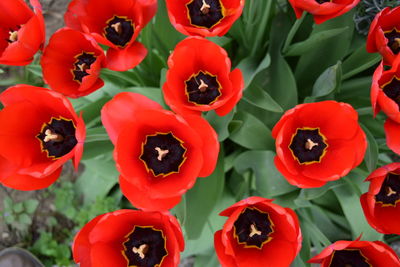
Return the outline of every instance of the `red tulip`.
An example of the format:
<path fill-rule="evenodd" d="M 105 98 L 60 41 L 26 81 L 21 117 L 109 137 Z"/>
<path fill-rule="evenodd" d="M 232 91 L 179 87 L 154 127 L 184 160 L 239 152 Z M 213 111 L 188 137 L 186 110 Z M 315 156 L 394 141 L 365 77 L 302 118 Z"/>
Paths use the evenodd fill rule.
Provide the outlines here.
<path fill-rule="evenodd" d="M 121 190 L 134 206 L 142 209 L 153 210 L 167 210 L 179 203 L 183 194 L 194 185 L 196 178 L 209 176 L 215 168 L 219 150 L 217 135 L 208 122 L 199 116 L 188 115 L 180 116 L 165 110 L 157 103 L 139 94 L 131 93 L 120 93 L 104 106 L 102 110 L 102 122 L 115 146 L 114 155 L 118 170 L 121 174 L 120 179 Z"/>
<path fill-rule="evenodd" d="M 169 68 L 167 75 L 166 82 L 163 87 L 163 91 L 166 102 L 175 112 L 182 114 L 194 114 L 201 115 L 201 111 L 215 110 L 219 116 L 223 116 L 230 112 L 242 96 L 242 91 L 244 87 L 244 82 L 242 72 L 238 69 L 231 71 L 231 62 L 225 50 L 212 42 L 200 37 L 192 37 L 184 40 L 177 45 L 174 51 L 169 58 L 168 63 Z"/>
<path fill-rule="evenodd" d="M 119 210 L 98 216 L 92 220 L 81 229 L 75 237 L 72 247 L 74 260 L 81 267 L 101 267 L 105 266 L 110 267 L 143 266 L 174 267 L 178 266 L 180 258 L 180 253 L 184 248 L 184 241 L 180 227 L 175 217 L 166 212 L 147 212 L 135 210 Z"/>
<path fill-rule="evenodd" d="M 166 0 L 169 18 L 172 24 L 177 30 L 183 34 L 193 36 L 222 36 L 227 33 L 233 24 L 241 15 L 246 0 Z"/>
<path fill-rule="evenodd" d="M 370 182 L 370 184 L 368 192 L 362 195 L 360 199 L 366 217 L 370 225 L 378 231 L 378 232 L 388 234 L 400 234 L 400 225 L 398 222 L 400 219 L 400 163 L 392 163 L 376 170 L 369 175 L 366 181 Z"/>
<path fill-rule="evenodd" d="M 44 51 L 41 62 L 43 73 L 43 77 L 47 84 L 54 90 L 67 96 L 75 98 L 87 95 L 102 87 L 104 83 L 99 77 L 100 71 L 105 59 L 103 50 L 95 41 L 91 36 L 68 28 L 62 28 L 52 35 L 48 44 Z"/>
<path fill-rule="evenodd" d="M 221 216 L 229 217 L 224 225 L 223 229 L 216 232 L 214 236 L 214 243 L 217 255 L 222 267 L 288 267 L 299 252 L 301 248 L 302 237 L 297 216 L 292 209 L 282 207 L 273 203 L 272 200 L 259 197 L 251 197 L 242 200 L 220 213 Z"/>
<path fill-rule="evenodd" d="M 387 7 L 376 15 L 370 27 L 369 33 L 367 39 L 367 51 L 370 53 L 379 52 L 382 56 L 385 64 L 391 65 L 400 51 L 400 7 L 392 8 Z"/>
<path fill-rule="evenodd" d="M 400 124 L 400 61 L 400 57 L 397 57 L 394 62 L 390 70 L 384 70 L 384 66 L 382 61 L 375 71 L 373 77 L 371 89 L 371 101 L 374 113 L 374 117 L 381 110 L 392 120 Z"/>
<path fill-rule="evenodd" d="M 349 11 L 357 5 L 361 0 L 288 0 L 294 10 L 297 18 L 301 17 L 304 11 L 308 12 L 313 15 L 316 24 L 320 24 L 326 21 L 336 17 L 340 16 Z"/>
<path fill-rule="evenodd" d="M 157 9 L 157 0 L 72 0 L 65 15 L 65 22 L 68 27 L 90 34 L 100 43 L 109 47 L 107 54 L 106 67 L 112 70 L 119 71 L 125 71 L 134 67 L 140 63 L 145 57 L 147 53 L 147 49 L 140 43 L 135 41 L 140 32 L 152 18 L 155 14 Z"/>
<path fill-rule="evenodd" d="M 76 169 L 77 168 L 83 151 L 83 144 L 85 137 L 85 126 L 82 118 L 77 116 L 70 102 L 60 94 L 44 88 L 25 85 L 17 85 L 8 89 L 0 95 L 0 100 L 5 107 L 0 112 L 0 181 L 3 185 L 20 190 L 34 190 L 47 187 L 59 177 L 63 164 L 72 158 Z"/>
<path fill-rule="evenodd" d="M 358 114 L 350 105 L 333 101 L 323 101 L 316 103 L 311 103 L 299 105 L 285 113 L 273 129 L 272 134 L 276 141 L 276 151 L 275 164 L 277 168 L 291 184 L 303 188 L 318 187 L 323 186 L 326 182 L 336 180 L 348 174 L 354 168 L 362 162 L 367 146 L 366 137 L 358 123 Z"/>
<path fill-rule="evenodd" d="M 34 11 L 31 10 L 23 0 L 5 0 L 0 2 L 0 25 L 0 64 L 11 65 L 26 65 L 32 62 L 34 56 L 42 46 L 45 40 L 45 27 L 40 4 L 38 0 L 30 0 L 30 4 L 34 7 Z"/>
<path fill-rule="evenodd" d="M 307 261 L 310 263 L 320 264 L 321 267 L 347 266 L 374 267 L 399 267 L 400 263 L 399 259 L 395 252 L 387 245 L 379 241 L 361 241 L 357 240 L 355 241 L 337 241 L 326 248 L 318 255 Z"/>

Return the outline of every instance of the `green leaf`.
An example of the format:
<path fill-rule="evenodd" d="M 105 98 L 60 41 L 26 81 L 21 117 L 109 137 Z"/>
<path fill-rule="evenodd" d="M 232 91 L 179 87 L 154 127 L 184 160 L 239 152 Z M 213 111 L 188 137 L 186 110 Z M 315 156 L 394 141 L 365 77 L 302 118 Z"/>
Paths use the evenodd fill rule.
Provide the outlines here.
<path fill-rule="evenodd" d="M 16 213 L 20 213 L 24 210 L 23 203 L 21 202 L 17 203 L 16 202 L 13 206 L 13 211 Z"/>
<path fill-rule="evenodd" d="M 259 64 L 256 60 L 249 57 L 244 58 L 238 65 L 237 68 L 239 68 L 242 72 L 244 77 L 245 83 L 245 88 L 247 88 L 251 83 L 256 75 L 260 72 L 265 69 L 270 65 L 271 61 L 269 54 L 266 54 L 262 61 Z"/>
<path fill-rule="evenodd" d="M 29 214 L 33 214 L 38 206 L 39 205 L 39 201 L 35 199 L 30 199 L 23 202 L 23 203 L 25 211 Z"/>
<path fill-rule="evenodd" d="M 208 216 L 214 208 L 220 197 L 223 191 L 224 185 L 224 157 L 222 151 L 219 156 L 218 162 L 213 174 L 205 178 L 198 178 L 195 186 L 186 193 L 186 217 L 184 227 L 188 239 L 198 239 L 207 221 Z"/>
<path fill-rule="evenodd" d="M 234 115 L 235 111 L 233 109 L 231 112 L 224 116 L 218 116 L 213 110 L 206 113 L 205 118 L 211 125 L 217 133 L 218 135 L 218 140 L 221 142 L 225 140 L 225 139 L 229 137 L 229 132 L 228 127 Z"/>
<path fill-rule="evenodd" d="M 234 119 L 236 121 L 243 122 L 240 126 L 236 124 L 237 128 L 232 131 L 229 138 L 236 143 L 246 148 L 251 149 L 262 149 L 266 150 L 270 149 L 274 149 L 274 141 L 272 137 L 270 129 L 254 116 L 244 111 L 240 111 L 235 114 Z"/>
<path fill-rule="evenodd" d="M 316 81 L 313 87 L 313 89 L 312 96 L 316 97 L 320 97 L 325 96 L 333 92 L 339 88 L 341 81 L 342 72 L 341 71 L 341 63 L 340 61 L 335 65 L 330 67 L 323 72 Z"/>
<path fill-rule="evenodd" d="M 353 53 L 344 61 L 342 66 L 343 70 L 343 79 L 347 79 L 373 66 L 381 60 L 381 55 L 377 53 L 368 53 L 366 50 L 364 42 L 357 50 Z"/>
<path fill-rule="evenodd" d="M 367 222 L 364 214 L 361 207 L 359 196 L 354 189 L 352 185 L 346 185 L 334 188 L 333 190 L 337 197 L 341 206 L 345 216 L 351 228 L 352 232 L 352 236 L 354 239 L 362 234 L 363 240 L 382 240 L 383 235 L 376 232 Z M 346 179 L 345 177 L 341 179 Z"/>
<path fill-rule="evenodd" d="M 30 225 L 32 222 L 32 218 L 26 214 L 24 214 L 26 213 L 22 214 L 18 217 L 18 221 L 23 224 L 28 225 Z"/>
<path fill-rule="evenodd" d="M 13 208 L 13 202 L 11 198 L 7 196 L 6 196 L 3 201 L 4 209 L 4 211 L 9 212 L 11 212 Z"/>
<path fill-rule="evenodd" d="M 243 173 L 250 169 L 254 172 L 256 179 L 256 189 L 260 194 L 261 196 L 269 198 L 274 197 L 285 194 L 292 191 L 296 190 L 297 188 L 289 184 L 283 176 L 279 172 L 274 165 L 274 161 L 275 153 L 271 151 L 246 151 L 238 156 L 235 160 L 234 167 L 238 173 L 244 174 Z"/>
<path fill-rule="evenodd" d="M 310 36 L 309 38 L 304 41 L 290 45 L 286 53 L 283 54 L 286 56 L 299 56 L 304 54 L 315 49 L 320 43 L 324 41 L 337 36 L 349 30 L 349 27 L 342 27 L 342 28 L 327 30 L 319 32 L 313 32 Z"/>
<path fill-rule="evenodd" d="M 368 169 L 369 173 L 375 170 L 377 165 L 379 154 L 379 149 L 376 141 L 375 138 L 369 130 L 363 125 L 361 125 L 367 137 L 368 142 L 368 146 L 365 155 L 364 160 Z"/>
<path fill-rule="evenodd" d="M 85 167 L 84 171 L 77 181 L 75 185 L 76 190 L 84 196 L 84 202 L 89 203 L 95 201 L 97 197 L 105 197 L 110 190 L 118 181 L 119 174 L 115 167 L 115 163 L 112 159 L 105 157 L 99 157 L 89 160 L 83 161 Z"/>
<path fill-rule="evenodd" d="M 93 102 L 87 104 L 80 109 L 79 108 L 78 112 L 82 111 L 82 115 L 87 127 L 91 127 L 91 125 L 93 125 L 99 122 L 100 122 L 100 114 L 101 110 L 105 103 L 109 101 L 111 97 L 101 97 L 101 98 Z"/>
<path fill-rule="evenodd" d="M 274 112 L 279 113 L 283 112 L 283 110 L 281 106 L 276 102 L 272 98 L 268 93 L 258 86 L 254 86 L 247 89 L 244 93 L 243 99 L 252 104 L 265 110 Z"/>
<path fill-rule="evenodd" d="M 25 66 L 25 69 L 31 73 L 35 76 L 42 77 L 42 70 L 41 65 L 37 64 L 30 64 L 32 65 Z"/>

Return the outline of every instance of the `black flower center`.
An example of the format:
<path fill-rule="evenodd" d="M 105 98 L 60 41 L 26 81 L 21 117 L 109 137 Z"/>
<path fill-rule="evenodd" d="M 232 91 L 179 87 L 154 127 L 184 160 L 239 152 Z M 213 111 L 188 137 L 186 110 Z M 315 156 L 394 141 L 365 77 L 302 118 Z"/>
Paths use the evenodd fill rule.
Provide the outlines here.
<path fill-rule="evenodd" d="M 224 15 L 224 9 L 222 4 L 220 0 L 193 0 L 186 5 L 188 12 L 189 19 L 191 24 L 198 27 L 201 27 L 210 29 L 217 24 L 223 19 Z"/>
<path fill-rule="evenodd" d="M 134 27 L 132 21 L 126 17 L 114 16 L 114 17 L 107 21 L 107 25 L 104 29 L 104 36 L 111 42 L 117 46 L 123 47 L 129 42 L 130 42 L 134 33 Z"/>
<path fill-rule="evenodd" d="M 177 138 L 170 132 L 168 133 L 158 133 L 151 135 L 146 136 L 146 140 L 142 145 L 142 153 L 140 158 L 145 164 L 146 168 L 152 172 L 156 176 L 161 175 L 166 176 L 173 173 L 177 173 L 182 165 L 186 159 L 185 155 L 186 149 L 183 145 L 183 141 Z"/>
<path fill-rule="evenodd" d="M 388 40 L 388 45 L 394 54 L 398 54 L 400 51 L 400 31 L 395 28 L 394 28 L 390 31 L 386 31 L 384 34 L 385 36 Z"/>
<path fill-rule="evenodd" d="M 72 71 L 74 77 L 73 79 L 78 82 L 81 83 L 84 77 L 88 75 L 90 75 L 85 71 L 91 68 L 90 67 L 96 60 L 96 56 L 94 56 L 94 53 L 90 53 L 82 52 L 82 53 L 76 56 L 76 60 L 74 64 L 74 67 Z"/>
<path fill-rule="evenodd" d="M 36 136 L 40 141 L 42 150 L 46 152 L 48 157 L 55 159 L 59 158 L 69 153 L 75 146 L 77 142 L 75 135 L 76 128 L 72 120 L 66 119 L 61 117 L 57 118 L 52 117 L 49 123 L 44 123 L 42 127 L 41 132 Z"/>
<path fill-rule="evenodd" d="M 258 209 L 254 207 L 247 207 L 239 216 L 234 225 L 234 235 L 237 240 L 239 244 L 243 244 L 247 247 L 253 247 L 261 249 L 264 244 L 270 241 L 272 237 L 270 236 L 273 232 L 273 223 L 270 219 L 269 214 Z"/>
<path fill-rule="evenodd" d="M 289 147 L 293 155 L 297 161 L 301 164 L 309 164 L 313 163 L 320 162 L 322 158 L 325 155 L 327 146 L 326 142 L 326 138 L 320 133 L 319 128 L 298 128 L 295 134 L 293 134 L 291 143 L 290 143 Z"/>
<path fill-rule="evenodd" d="M 162 230 L 158 230 L 151 226 L 135 226 L 132 232 L 126 236 L 127 240 L 123 244 L 124 249 L 123 252 L 124 257 L 127 259 L 129 267 L 156 267 L 161 266 L 161 264 L 164 259 L 168 254 L 166 247 L 166 239 L 164 235 Z"/>
<path fill-rule="evenodd" d="M 332 256 L 330 265 L 327 267 L 372 267 L 372 266 L 369 262 L 368 264 L 368 259 L 362 254 L 360 250 L 356 249 L 353 250 L 351 249 L 347 250 L 338 250 L 334 251 Z"/>
<path fill-rule="evenodd" d="M 395 76 L 390 80 L 390 81 L 382 86 L 381 87 L 384 93 L 390 98 L 398 105 L 400 111 L 400 79 Z"/>
<path fill-rule="evenodd" d="M 188 101 L 198 105 L 209 105 L 213 103 L 218 99 L 221 94 L 221 86 L 218 81 L 217 77 L 212 75 L 206 72 L 201 71 L 196 74 L 193 74 L 189 79 L 185 81 L 186 87 L 185 85 L 186 94 L 188 98 Z"/>
<path fill-rule="evenodd" d="M 317 3 L 321 4 L 325 3 L 332 2 L 332 0 L 315 0 Z"/>
<path fill-rule="evenodd" d="M 388 173 L 383 182 L 381 188 L 379 192 L 375 197 L 376 201 L 383 204 L 383 205 L 394 206 L 399 202 L 400 198 L 400 174 L 390 173 Z"/>

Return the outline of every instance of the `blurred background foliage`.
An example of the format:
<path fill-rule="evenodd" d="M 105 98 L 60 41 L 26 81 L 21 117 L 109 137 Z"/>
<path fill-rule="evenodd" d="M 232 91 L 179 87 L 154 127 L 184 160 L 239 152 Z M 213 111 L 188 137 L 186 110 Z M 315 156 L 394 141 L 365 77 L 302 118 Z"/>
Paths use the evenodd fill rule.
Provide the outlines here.
<path fill-rule="evenodd" d="M 309 266 L 306 262 L 313 253 L 320 252 L 322 248 L 339 239 L 354 239 L 362 235 L 362 240 L 383 240 L 395 247 L 399 237 L 379 234 L 367 224 L 359 202 L 359 196 L 368 190 L 368 184 L 363 182 L 370 172 L 379 166 L 385 165 L 398 159 L 386 146 L 383 128 L 384 115 L 379 115 L 374 120 L 371 110 L 369 96 L 372 74 L 380 59 L 379 54 L 367 54 L 365 47 L 365 35 L 375 14 L 385 6 L 392 5 L 398 1 L 378 0 L 363 0 L 355 10 L 319 25 L 314 24 L 311 15 L 306 14 L 298 21 L 286 0 L 247 0 L 243 14 L 225 37 L 209 38 L 227 50 L 233 65 L 243 71 L 246 86 L 242 100 L 230 114 L 220 118 L 212 111 L 204 115 L 218 133 L 222 146 L 216 170 L 210 177 L 198 179 L 196 185 L 184 195 L 182 202 L 172 210 L 182 225 L 186 241 L 186 248 L 182 255 L 185 266 L 204 267 L 218 267 L 218 261 L 213 248 L 213 233 L 222 227 L 226 218 L 218 216 L 219 212 L 235 202 L 252 195 L 275 199 L 276 203 L 294 209 L 300 218 L 303 237 L 303 247 L 293 266 L 298 267 Z M 118 175 L 112 157 L 113 147 L 101 123 L 100 112 L 102 106 L 116 94 L 123 91 L 140 93 L 166 106 L 160 88 L 165 80 L 167 58 L 177 43 L 185 38 L 173 28 L 169 22 L 164 1 L 160 0 L 158 13 L 151 23 L 141 32 L 140 41 L 150 50 L 147 58 L 135 69 L 124 72 L 115 72 L 104 69 L 100 76 L 107 82 L 103 88 L 88 96 L 71 101 L 78 112 L 82 111 L 88 129 L 82 165 L 78 173 L 73 173 L 71 165 L 64 168 L 63 176 L 50 188 L 32 193 L 23 193 L 2 187 L 1 195 L 2 205 L 1 247 L 17 245 L 29 249 L 49 266 L 72 266 L 70 247 L 74 235 L 84 224 L 97 215 L 118 209 L 132 207 L 118 189 Z M 358 111 L 361 124 L 368 137 L 368 147 L 364 162 L 346 177 L 320 188 L 302 189 L 289 185 L 273 164 L 274 144 L 270 131 L 285 111 L 300 103 L 319 101 L 332 99 L 349 103 Z M 38 60 L 24 68 L 6 68 L 2 65 L 0 85 L 6 87 L 20 83 L 44 86 Z"/>

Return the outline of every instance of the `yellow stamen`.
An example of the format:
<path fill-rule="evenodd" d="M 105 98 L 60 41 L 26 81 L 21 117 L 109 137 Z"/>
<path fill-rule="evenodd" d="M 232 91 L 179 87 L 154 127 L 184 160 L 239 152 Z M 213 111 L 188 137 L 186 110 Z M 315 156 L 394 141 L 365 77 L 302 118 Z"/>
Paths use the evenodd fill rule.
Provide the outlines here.
<path fill-rule="evenodd" d="M 122 30 L 122 27 L 120 22 L 118 22 L 113 24 L 112 23 L 111 28 L 112 28 L 119 34 L 121 34 Z"/>
<path fill-rule="evenodd" d="M 54 141 L 59 142 L 64 140 L 62 139 L 64 139 L 62 135 L 56 133 L 51 131 L 52 130 L 48 129 L 45 132 L 45 137 L 43 141 L 45 142 Z"/>
<path fill-rule="evenodd" d="M 257 229 L 255 224 L 251 224 L 250 227 L 251 233 L 250 231 L 249 237 L 253 237 L 255 235 L 261 235 L 262 233 L 261 231 L 257 231 L 259 230 Z"/>
<path fill-rule="evenodd" d="M 202 0 L 202 8 L 201 6 L 200 11 L 204 14 L 208 14 L 211 7 L 210 5 L 205 2 L 205 0 Z"/>
<path fill-rule="evenodd" d="M 389 196 L 396 194 L 397 192 L 393 190 L 390 186 L 388 186 L 386 187 L 387 197 L 391 197 Z"/>
<path fill-rule="evenodd" d="M 81 63 L 83 64 L 79 64 L 77 65 L 80 70 L 81 72 L 82 70 L 82 72 L 87 70 L 89 68 L 86 63 Z"/>
<path fill-rule="evenodd" d="M 18 40 L 18 31 L 9 31 L 9 40 L 10 42 L 14 42 Z"/>
<path fill-rule="evenodd" d="M 169 150 L 162 150 L 161 148 L 157 147 L 155 149 L 158 153 L 158 157 L 156 158 L 160 161 L 162 161 L 162 160 L 169 152 Z"/>
<path fill-rule="evenodd" d="M 391 46 L 391 48 L 395 50 L 399 48 L 400 46 L 400 38 L 394 38 L 394 42 Z"/>
<path fill-rule="evenodd" d="M 314 143 L 311 139 L 307 139 L 306 144 L 305 142 L 305 147 L 307 150 L 311 150 L 314 148 L 312 147 L 318 146 L 318 143 Z"/>
<path fill-rule="evenodd" d="M 208 86 L 201 78 L 200 80 L 200 86 L 199 84 L 198 88 L 200 91 L 201 92 L 205 92 L 207 90 Z"/>
<path fill-rule="evenodd" d="M 132 250 L 134 253 L 139 254 L 139 256 L 142 260 L 143 259 L 145 258 L 145 254 L 146 254 L 149 248 L 150 247 L 146 244 L 143 244 L 138 247 L 140 248 L 133 247 Z"/>

